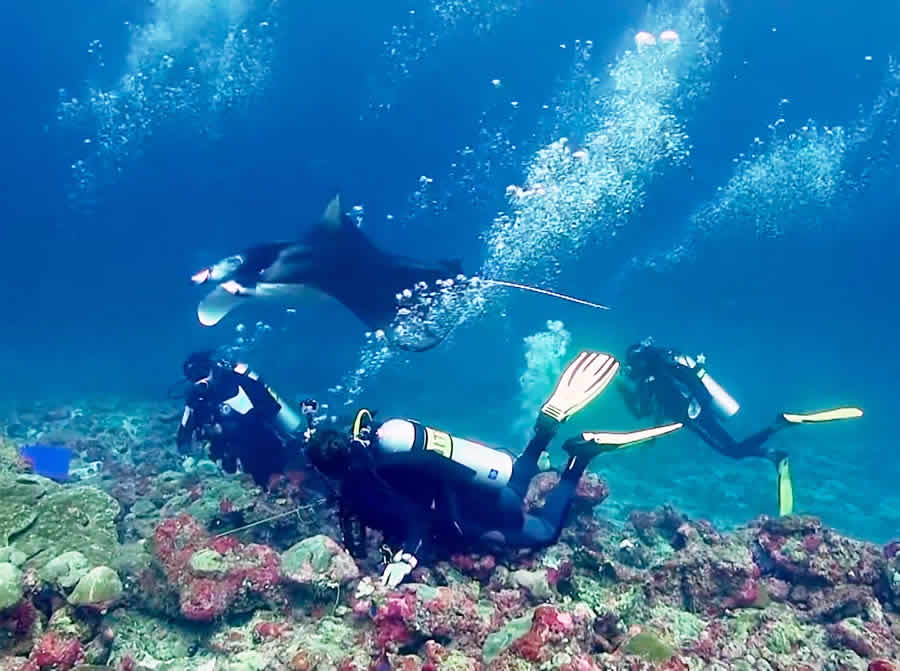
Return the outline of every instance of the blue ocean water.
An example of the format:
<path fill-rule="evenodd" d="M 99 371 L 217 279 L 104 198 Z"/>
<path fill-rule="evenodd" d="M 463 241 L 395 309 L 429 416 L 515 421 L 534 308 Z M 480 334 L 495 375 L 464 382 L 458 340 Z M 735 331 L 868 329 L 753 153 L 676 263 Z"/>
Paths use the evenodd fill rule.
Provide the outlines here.
<path fill-rule="evenodd" d="M 867 411 L 859 422 L 793 431 L 783 439 L 793 458 L 799 508 L 866 539 L 886 540 L 900 524 L 899 472 L 893 423 L 900 364 L 895 286 L 900 68 L 895 62 L 900 11 L 888 2 L 867 4 L 864 12 L 847 3 L 650 3 L 518 0 L 417 0 L 401 3 L 336 2 L 316 5 L 239 0 L 224 2 L 93 3 L 90 11 L 40 0 L 8 7 L 3 57 L 6 109 L 0 132 L 6 154 L 1 185 L 0 278 L 6 288 L 0 342 L 6 380 L 0 404 L 11 407 L 36 399 L 77 404 L 91 398 L 163 399 L 187 352 L 205 347 L 237 344 L 284 396 L 325 398 L 342 413 L 347 388 L 328 392 L 359 368 L 371 367 L 351 401 L 422 419 L 458 433 L 515 449 L 532 407 L 550 388 L 523 384 L 529 336 L 547 331 L 547 320 L 561 320 L 570 338 L 558 366 L 586 346 L 616 353 L 646 336 L 708 357 L 712 372 L 744 406 L 730 428 L 743 436 L 779 412 L 854 403 Z M 431 260 L 461 256 L 469 273 L 492 267 L 509 280 L 534 283 L 615 307 L 604 313 L 534 295 L 506 293 L 433 353 L 394 357 L 381 367 L 359 364 L 364 329 L 337 306 L 245 310 L 209 330 L 196 323 L 197 292 L 187 279 L 200 267 L 252 243 L 293 237 L 307 228 L 337 189 L 363 210 L 361 228 L 384 248 Z M 688 434 L 597 463 L 612 481 L 611 513 L 668 502 L 727 524 L 773 512 L 774 473 L 767 463 L 725 461 Z M 635 427 L 611 393 L 568 429 Z M 587 168 L 560 167 L 560 137 L 588 150 Z M 509 185 L 540 186 L 563 197 L 507 195 Z M 658 42 L 637 52 L 635 34 L 649 30 Z M 503 215 L 522 220 L 527 236 L 504 222 Z M 678 30 L 678 45 L 660 39 L 666 29 Z M 528 262 L 515 261 L 508 249 L 524 250 Z"/>

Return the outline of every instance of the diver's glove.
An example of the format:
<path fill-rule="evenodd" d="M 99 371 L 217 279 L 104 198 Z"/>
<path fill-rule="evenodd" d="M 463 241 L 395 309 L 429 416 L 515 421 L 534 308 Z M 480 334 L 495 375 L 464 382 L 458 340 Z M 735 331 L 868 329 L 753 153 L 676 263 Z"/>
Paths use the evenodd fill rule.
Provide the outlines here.
<path fill-rule="evenodd" d="M 418 563 L 416 557 L 410 553 L 401 550 L 396 553 L 386 567 L 382 576 L 382 584 L 392 589 L 396 587 L 414 570 Z"/>

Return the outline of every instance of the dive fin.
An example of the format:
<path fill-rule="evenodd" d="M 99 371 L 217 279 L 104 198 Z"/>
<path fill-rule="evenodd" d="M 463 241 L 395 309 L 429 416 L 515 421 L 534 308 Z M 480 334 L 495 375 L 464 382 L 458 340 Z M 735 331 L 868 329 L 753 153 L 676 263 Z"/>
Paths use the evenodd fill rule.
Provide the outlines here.
<path fill-rule="evenodd" d="M 214 326 L 220 321 L 231 311 L 244 301 L 245 297 L 238 292 L 233 292 L 226 289 L 224 285 L 219 285 L 204 298 L 198 306 L 198 317 L 200 322 L 205 326 Z"/>
<path fill-rule="evenodd" d="M 849 419 L 861 417 L 863 413 L 862 409 L 854 407 L 842 407 L 828 410 L 810 413 L 782 413 L 779 419 L 790 424 L 813 423 L 817 423 Z"/>
<path fill-rule="evenodd" d="M 784 457 L 776 464 L 777 472 L 779 516 L 791 515 L 793 512 L 793 490 L 788 458 Z"/>
<path fill-rule="evenodd" d="M 572 457 L 592 457 L 608 452 L 638 444 L 677 431 L 683 427 L 683 423 L 674 423 L 628 432 L 583 432 L 579 438 L 572 438 L 564 444 L 564 448 Z"/>
<path fill-rule="evenodd" d="M 582 409 L 605 389 L 618 372 L 619 362 L 610 354 L 583 350 L 565 370 L 559 379 L 553 393 L 541 408 L 542 414 L 559 423 L 564 422 Z"/>

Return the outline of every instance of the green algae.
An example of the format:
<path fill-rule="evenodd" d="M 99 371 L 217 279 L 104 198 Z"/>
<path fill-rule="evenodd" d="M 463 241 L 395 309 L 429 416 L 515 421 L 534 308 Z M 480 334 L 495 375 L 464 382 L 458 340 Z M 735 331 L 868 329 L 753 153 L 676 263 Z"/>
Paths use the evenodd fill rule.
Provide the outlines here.
<path fill-rule="evenodd" d="M 665 643 L 654 633 L 647 631 L 643 631 L 630 639 L 626 645 L 625 650 L 627 654 L 638 656 L 648 661 L 658 663 L 667 661 L 674 656 L 675 650 L 670 646 Z"/>
<path fill-rule="evenodd" d="M 315 630 L 303 637 L 303 645 L 304 649 L 316 655 L 321 655 L 324 659 L 339 660 L 354 646 L 358 633 L 339 618 L 329 616 L 321 619 L 316 623 Z"/>
<path fill-rule="evenodd" d="M 270 659 L 266 656 L 256 651 L 248 650 L 243 651 L 231 656 L 222 665 L 216 665 L 217 670 L 228 671 L 265 671 L 271 668 Z"/>
<path fill-rule="evenodd" d="M 768 632 L 765 639 L 766 648 L 776 654 L 789 654 L 796 648 L 807 644 L 811 628 L 800 624 L 793 615 L 778 621 Z"/>
<path fill-rule="evenodd" d="M 657 605 L 650 610 L 648 621 L 659 623 L 665 623 L 665 633 L 659 633 L 662 639 L 678 648 L 684 647 L 689 643 L 696 640 L 709 624 L 695 614 L 665 605 Z"/>
<path fill-rule="evenodd" d="M 573 596 L 591 607 L 598 615 L 613 614 L 626 625 L 639 622 L 646 618 L 648 609 L 646 597 L 640 586 L 606 585 L 602 582 L 583 575 L 575 575 L 571 581 L 574 591 Z"/>
<path fill-rule="evenodd" d="M 765 617 L 762 613 L 743 610 L 737 616 L 728 621 L 728 628 L 731 638 L 738 641 L 744 641 L 755 631 L 759 628 Z"/>
<path fill-rule="evenodd" d="M 502 653 L 516 640 L 520 638 L 529 632 L 531 628 L 533 617 L 533 609 L 524 616 L 508 621 L 503 628 L 498 631 L 490 633 L 486 638 L 482 648 L 482 656 L 485 663 L 488 664 Z"/>

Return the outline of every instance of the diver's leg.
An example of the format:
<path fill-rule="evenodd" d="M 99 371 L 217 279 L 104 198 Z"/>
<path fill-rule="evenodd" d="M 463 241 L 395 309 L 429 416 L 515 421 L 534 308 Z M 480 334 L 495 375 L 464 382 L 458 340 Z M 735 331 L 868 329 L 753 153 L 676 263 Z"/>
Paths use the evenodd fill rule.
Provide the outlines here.
<path fill-rule="evenodd" d="M 740 459 L 749 456 L 762 456 L 749 449 L 745 450 L 714 418 L 704 413 L 699 418 L 687 421 L 687 426 L 698 435 L 711 447 L 725 456 L 736 459 Z"/>
<path fill-rule="evenodd" d="M 507 487 L 519 497 L 520 501 L 524 499 L 531 481 L 538 472 L 538 462 L 541 455 L 555 436 L 560 425 L 541 414 L 535 424 L 534 434 L 521 455 L 515 460 Z"/>
<path fill-rule="evenodd" d="M 591 459 L 579 456 L 570 458 L 559 482 L 549 494 L 543 507 L 531 513 L 523 514 L 521 526 L 517 529 L 500 530 L 494 533 L 502 535 L 506 547 L 513 549 L 537 549 L 551 545 L 557 542 L 567 520 L 579 481 Z"/>
<path fill-rule="evenodd" d="M 557 381 L 554 391 L 541 408 L 536 422 L 534 435 L 522 454 L 515 462 L 508 487 L 524 499 L 529 484 L 538 471 L 538 459 L 554 437 L 559 426 L 586 406 L 607 387 L 618 372 L 619 362 L 609 354 L 591 351 L 582 351 L 566 368 Z"/>

